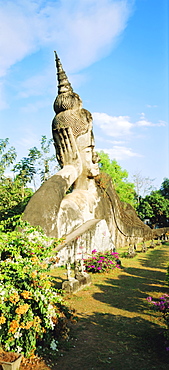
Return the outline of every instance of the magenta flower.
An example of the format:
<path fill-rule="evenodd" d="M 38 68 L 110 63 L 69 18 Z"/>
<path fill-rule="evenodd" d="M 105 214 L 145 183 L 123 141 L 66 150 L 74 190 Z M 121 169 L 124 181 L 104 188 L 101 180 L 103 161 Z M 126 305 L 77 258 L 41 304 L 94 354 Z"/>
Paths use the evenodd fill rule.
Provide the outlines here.
<path fill-rule="evenodd" d="M 151 298 L 150 296 L 145 299 L 149 302 L 153 301 L 152 300 L 152 296 Z"/>
<path fill-rule="evenodd" d="M 92 249 L 92 254 L 97 253 L 97 250 L 95 248 L 93 251 Z"/>

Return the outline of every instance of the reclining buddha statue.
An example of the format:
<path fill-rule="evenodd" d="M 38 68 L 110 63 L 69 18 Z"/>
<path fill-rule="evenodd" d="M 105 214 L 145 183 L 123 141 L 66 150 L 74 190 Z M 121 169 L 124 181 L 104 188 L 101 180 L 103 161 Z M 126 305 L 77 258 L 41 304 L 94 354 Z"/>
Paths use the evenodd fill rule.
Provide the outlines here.
<path fill-rule="evenodd" d="M 58 94 L 55 100 L 54 105 L 55 116 L 52 123 L 52 133 L 56 152 L 56 156 L 61 168 L 57 173 L 45 182 L 42 185 L 34 194 L 30 200 L 24 212 L 24 218 L 34 226 L 40 225 L 47 236 L 59 238 L 68 235 L 90 220 L 104 220 L 102 233 L 109 233 L 109 239 L 111 244 L 117 247 L 124 244 L 129 239 L 134 241 L 143 239 L 151 234 L 151 230 L 137 217 L 133 208 L 129 207 L 129 211 L 125 211 L 113 187 L 111 180 L 106 180 L 106 185 L 102 186 L 102 179 L 99 168 L 99 157 L 95 150 L 94 137 L 92 127 L 92 117 L 91 113 L 82 107 L 82 102 L 78 94 L 74 92 L 60 61 L 55 51 L 58 85 Z"/>

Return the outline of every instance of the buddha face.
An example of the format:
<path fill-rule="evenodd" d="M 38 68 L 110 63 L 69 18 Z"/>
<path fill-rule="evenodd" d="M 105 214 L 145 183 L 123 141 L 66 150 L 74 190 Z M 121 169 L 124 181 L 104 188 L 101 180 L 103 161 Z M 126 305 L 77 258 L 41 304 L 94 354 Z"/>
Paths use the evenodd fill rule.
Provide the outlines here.
<path fill-rule="evenodd" d="M 93 133 L 91 129 L 88 132 L 83 135 L 79 136 L 76 140 L 77 145 L 79 150 L 82 162 L 82 167 L 83 167 L 82 171 L 82 175 L 89 178 L 93 178 L 99 174 L 99 168 L 98 163 L 100 159 L 98 155 L 95 150 Z"/>

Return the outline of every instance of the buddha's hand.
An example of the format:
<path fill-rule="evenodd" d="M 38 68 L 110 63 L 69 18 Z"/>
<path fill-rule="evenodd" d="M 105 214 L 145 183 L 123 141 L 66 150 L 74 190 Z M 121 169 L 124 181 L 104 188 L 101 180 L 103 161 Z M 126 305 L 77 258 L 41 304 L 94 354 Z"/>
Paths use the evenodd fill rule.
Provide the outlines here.
<path fill-rule="evenodd" d="M 58 129 L 54 136 L 56 152 L 56 156 L 58 160 L 58 161 L 62 168 L 67 165 L 73 165 L 76 169 L 79 177 L 82 171 L 82 163 L 80 155 L 75 139 L 72 132 L 72 129 L 69 127 L 65 128 L 62 128 Z"/>

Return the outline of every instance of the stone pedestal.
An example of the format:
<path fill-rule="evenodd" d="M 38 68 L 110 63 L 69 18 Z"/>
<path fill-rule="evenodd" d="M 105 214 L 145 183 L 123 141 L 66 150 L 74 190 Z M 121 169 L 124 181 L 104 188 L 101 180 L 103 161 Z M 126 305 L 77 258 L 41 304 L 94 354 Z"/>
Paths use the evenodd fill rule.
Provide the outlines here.
<path fill-rule="evenodd" d="M 77 276 L 75 276 L 79 283 L 79 288 L 84 287 L 82 286 L 88 285 L 90 284 L 92 280 L 91 279 L 91 275 L 88 274 L 84 272 L 85 273 L 79 273 L 75 275 Z"/>
<path fill-rule="evenodd" d="M 62 289 L 67 293 L 72 293 L 76 292 L 79 288 L 79 281 L 77 279 L 73 278 L 69 279 L 71 280 L 67 280 L 62 283 Z"/>
<path fill-rule="evenodd" d="M 89 285 L 91 282 L 91 276 L 89 274 L 85 273 L 79 273 L 77 274 L 76 274 L 75 278 L 72 278 L 69 280 L 64 281 L 62 285 L 62 289 L 67 293 L 74 293 L 81 289 L 87 285 Z"/>

